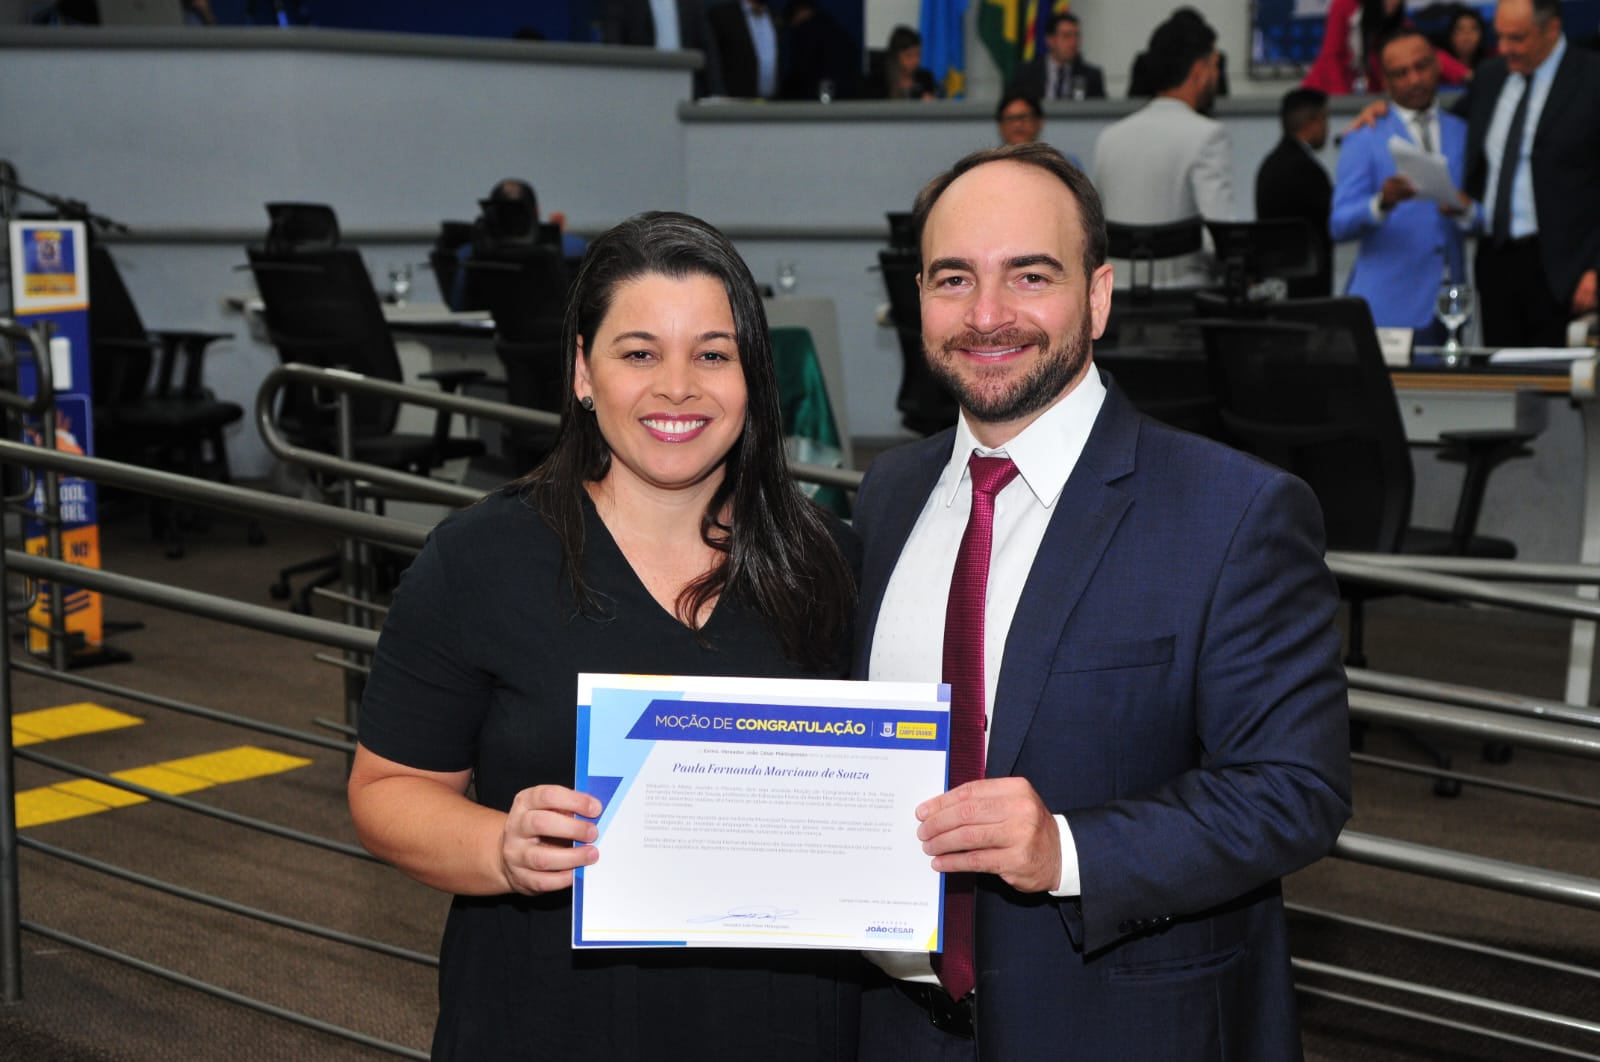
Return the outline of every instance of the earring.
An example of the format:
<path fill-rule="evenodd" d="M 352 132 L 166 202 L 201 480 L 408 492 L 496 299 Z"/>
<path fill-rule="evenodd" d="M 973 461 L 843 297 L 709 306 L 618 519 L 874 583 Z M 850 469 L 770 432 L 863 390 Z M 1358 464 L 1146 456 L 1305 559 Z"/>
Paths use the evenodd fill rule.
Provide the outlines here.
<path fill-rule="evenodd" d="M 586 412 L 593 412 L 595 407 L 595 403 L 592 396 L 586 395 L 579 398 L 579 403 Z"/>

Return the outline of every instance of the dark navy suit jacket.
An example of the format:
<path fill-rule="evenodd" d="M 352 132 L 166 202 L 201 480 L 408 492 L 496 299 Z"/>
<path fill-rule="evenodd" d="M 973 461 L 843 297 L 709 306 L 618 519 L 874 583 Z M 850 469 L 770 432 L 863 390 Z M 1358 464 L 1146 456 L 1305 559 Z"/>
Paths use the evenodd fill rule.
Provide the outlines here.
<path fill-rule="evenodd" d="M 1600 57 L 1571 40 L 1555 74 L 1533 138 L 1530 164 L 1540 241 L 1539 247 L 1552 297 L 1567 304 L 1583 272 L 1600 266 L 1600 133 Z M 1487 187 L 1488 165 L 1485 143 L 1496 105 L 1509 73 L 1503 57 L 1494 57 L 1478 67 L 1464 97 L 1463 110 L 1469 124 L 1464 191 L 1481 202 L 1491 203 L 1496 189 Z"/>
<path fill-rule="evenodd" d="M 982 1060 L 1286 1060 L 1301 1056 L 1278 878 L 1326 854 L 1349 813 L 1348 705 L 1334 616 L 1338 596 L 1323 560 L 1323 519 L 1305 484 L 1252 458 L 1143 418 L 1109 381 L 1105 403 L 1048 526 L 1009 630 L 996 692 L 986 774 L 1026 777 L 1051 811 L 1065 813 L 1077 847 L 1082 883 L 1078 899 L 1019 894 L 996 877 L 980 877 L 976 928 L 978 1044 Z M 909 533 L 950 454 L 954 430 L 889 452 L 872 465 L 860 490 L 855 524 L 865 549 L 857 669 L 865 674 L 885 588 Z"/>

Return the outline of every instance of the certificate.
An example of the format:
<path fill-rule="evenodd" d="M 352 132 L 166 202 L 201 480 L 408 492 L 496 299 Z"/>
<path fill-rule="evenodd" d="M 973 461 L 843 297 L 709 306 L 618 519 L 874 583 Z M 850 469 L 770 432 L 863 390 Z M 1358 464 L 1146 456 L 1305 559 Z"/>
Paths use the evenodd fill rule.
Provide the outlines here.
<path fill-rule="evenodd" d="M 602 801 L 596 842 L 600 859 L 574 873 L 573 947 L 802 947 L 940 951 L 943 883 L 916 837 L 915 807 L 947 787 L 949 687 L 937 684 L 584 674 L 579 674 L 576 788 Z"/>

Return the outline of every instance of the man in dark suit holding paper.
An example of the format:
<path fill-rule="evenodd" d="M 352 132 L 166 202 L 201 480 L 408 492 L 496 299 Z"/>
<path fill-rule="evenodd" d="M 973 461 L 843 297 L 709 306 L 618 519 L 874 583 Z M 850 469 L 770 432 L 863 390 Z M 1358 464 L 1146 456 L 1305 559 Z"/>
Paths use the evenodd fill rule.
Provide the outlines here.
<path fill-rule="evenodd" d="M 865 551 L 857 673 L 876 679 L 941 679 L 952 683 L 951 789 L 919 806 L 917 833 L 947 884 L 943 954 L 873 955 L 884 972 L 864 993 L 862 1057 L 883 1060 L 1293 1059 L 1300 1049 L 1278 878 L 1328 852 L 1349 811 L 1347 696 L 1333 619 L 1338 597 L 1322 559 L 1322 519 L 1304 483 L 1236 452 L 1144 419 L 1092 361 L 1092 340 L 1104 329 L 1113 289 L 1102 212 L 1093 186 L 1048 145 L 1026 144 L 971 154 L 918 195 L 923 336 L 930 364 L 963 407 L 955 429 L 883 455 L 866 474 L 856 512 Z"/>

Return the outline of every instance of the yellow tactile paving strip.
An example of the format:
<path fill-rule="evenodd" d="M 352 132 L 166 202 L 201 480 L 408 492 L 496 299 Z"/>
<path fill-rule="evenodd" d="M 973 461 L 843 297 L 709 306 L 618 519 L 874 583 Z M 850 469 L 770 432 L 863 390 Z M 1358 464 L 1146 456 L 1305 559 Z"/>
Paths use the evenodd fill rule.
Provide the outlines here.
<path fill-rule="evenodd" d="M 12 719 L 12 738 L 14 747 L 18 747 L 94 733 L 140 725 L 143 719 L 89 702 L 82 702 L 15 714 Z"/>
<path fill-rule="evenodd" d="M 310 760 L 252 746 L 238 747 L 116 772 L 111 776 L 170 795 L 184 794 L 219 785 L 280 773 L 311 764 Z M 79 779 L 16 793 L 17 827 L 24 828 L 80 817 L 148 801 L 146 797 L 91 780 Z"/>

